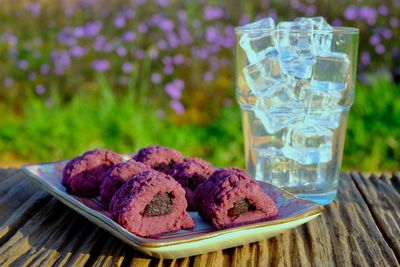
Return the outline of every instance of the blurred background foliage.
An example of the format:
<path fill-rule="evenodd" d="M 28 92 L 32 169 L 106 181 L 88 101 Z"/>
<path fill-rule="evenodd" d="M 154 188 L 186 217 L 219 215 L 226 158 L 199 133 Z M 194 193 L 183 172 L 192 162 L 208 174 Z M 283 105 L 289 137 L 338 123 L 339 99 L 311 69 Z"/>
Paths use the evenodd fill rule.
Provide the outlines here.
<path fill-rule="evenodd" d="M 317 1 L 313 0 L 259 1 L 241 1 L 123 0 L 0 0 L 0 116 L 0 165 L 18 165 L 28 162 L 56 160 L 74 156 L 94 147 L 110 148 L 122 152 L 132 152 L 143 146 L 155 143 L 177 148 L 187 155 L 204 157 L 216 165 L 244 165 L 240 113 L 234 97 L 234 27 L 267 16 L 280 20 L 288 20 L 301 16 L 323 16 L 334 26 L 351 26 L 361 28 L 356 101 L 350 113 L 345 147 L 343 167 L 347 169 L 372 170 L 392 170 L 400 168 L 400 43 L 400 2 L 396 0 L 376 1 Z"/>

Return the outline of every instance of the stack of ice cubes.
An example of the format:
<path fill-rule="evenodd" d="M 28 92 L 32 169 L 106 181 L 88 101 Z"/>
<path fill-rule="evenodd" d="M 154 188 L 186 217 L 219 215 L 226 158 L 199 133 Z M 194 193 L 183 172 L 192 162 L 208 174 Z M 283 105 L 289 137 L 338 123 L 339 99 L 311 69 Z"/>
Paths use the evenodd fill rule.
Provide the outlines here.
<path fill-rule="evenodd" d="M 350 60 L 346 54 L 332 51 L 333 29 L 322 17 L 298 18 L 291 22 L 280 22 L 277 26 L 272 18 L 266 18 L 241 27 L 243 31 L 239 44 L 246 54 L 249 64 L 242 70 L 249 90 L 256 98 L 256 103 L 253 108 L 256 116 L 261 121 L 269 135 L 281 136 L 284 145 L 280 148 L 269 149 L 258 153 L 261 158 L 256 160 L 267 166 L 276 159 L 281 161 L 290 160 L 300 165 L 322 164 L 332 160 L 332 150 L 333 130 L 339 127 L 341 115 L 341 107 L 339 103 L 347 86 L 350 68 Z M 255 169 L 265 169 L 259 166 Z"/>

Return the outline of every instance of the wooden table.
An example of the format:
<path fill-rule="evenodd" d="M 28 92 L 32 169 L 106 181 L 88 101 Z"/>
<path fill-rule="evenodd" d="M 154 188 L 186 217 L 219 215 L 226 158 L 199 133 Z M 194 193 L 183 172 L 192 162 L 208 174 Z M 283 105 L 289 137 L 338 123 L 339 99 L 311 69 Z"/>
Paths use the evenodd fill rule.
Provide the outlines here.
<path fill-rule="evenodd" d="M 337 200 L 329 205 L 320 217 L 308 223 L 274 238 L 234 248 L 177 260 L 161 260 L 147 256 L 133 249 L 71 210 L 41 189 L 19 169 L 1 169 L 0 174 L 0 266 L 47 266 L 51 265 L 90 266 L 264 266 L 272 265 L 285 266 L 399 266 L 400 260 L 400 172 L 392 175 L 373 175 L 367 176 L 356 172 L 342 175 Z"/>

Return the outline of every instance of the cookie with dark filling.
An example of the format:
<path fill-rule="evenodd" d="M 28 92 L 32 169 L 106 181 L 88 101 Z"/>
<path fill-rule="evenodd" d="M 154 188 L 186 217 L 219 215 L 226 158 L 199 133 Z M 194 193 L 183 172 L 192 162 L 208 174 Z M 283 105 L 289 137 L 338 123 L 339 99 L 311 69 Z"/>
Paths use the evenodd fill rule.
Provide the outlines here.
<path fill-rule="evenodd" d="M 224 168 L 214 172 L 208 179 L 197 187 L 194 198 L 194 202 L 201 217 L 210 222 L 219 229 L 227 228 L 245 224 L 263 221 L 271 219 L 276 216 L 278 211 L 273 200 L 266 195 L 260 186 L 255 180 L 248 176 L 245 171 L 237 168 Z"/>
<path fill-rule="evenodd" d="M 187 203 L 185 197 L 185 192 L 181 186 L 171 177 L 160 172 L 151 170 L 142 172 L 129 179 L 117 192 L 113 197 L 110 204 L 110 210 L 113 217 L 116 221 L 128 230 L 133 233 L 140 236 L 154 236 L 169 232 L 178 231 L 182 229 L 194 229 L 194 220 L 186 213 Z"/>
<path fill-rule="evenodd" d="M 151 168 L 158 171 L 168 174 L 170 169 L 175 163 L 183 161 L 183 157 L 180 152 L 166 147 L 160 146 L 150 146 L 145 148 L 140 149 L 137 154 L 133 156 L 134 160 L 141 162 L 147 165 Z"/>

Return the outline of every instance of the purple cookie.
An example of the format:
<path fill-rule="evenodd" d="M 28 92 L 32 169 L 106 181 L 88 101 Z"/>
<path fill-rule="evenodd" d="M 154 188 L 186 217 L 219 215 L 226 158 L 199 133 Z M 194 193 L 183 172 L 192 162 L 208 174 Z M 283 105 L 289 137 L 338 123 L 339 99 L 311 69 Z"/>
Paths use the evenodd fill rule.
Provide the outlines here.
<path fill-rule="evenodd" d="M 150 170 L 150 167 L 140 162 L 130 159 L 129 161 L 117 164 L 108 170 L 104 173 L 103 180 L 100 189 L 100 194 L 102 203 L 108 208 L 112 197 L 128 179 L 145 170 Z"/>
<path fill-rule="evenodd" d="M 101 150 L 97 149 L 84 153 L 82 156 L 75 158 L 68 162 L 64 168 L 63 173 L 62 184 L 72 193 L 80 196 L 93 197 L 99 195 L 100 185 L 101 185 L 104 172 L 115 165 L 122 162 L 123 160 L 122 156 L 111 151 L 107 150 Z"/>
<path fill-rule="evenodd" d="M 227 228 L 271 219 L 276 216 L 278 211 L 274 202 L 265 194 L 260 186 L 255 180 L 248 176 L 246 172 L 240 169 L 234 168 L 224 168 L 214 172 L 205 182 L 199 185 L 195 192 L 195 200 L 200 216 L 204 219 L 210 222 L 219 229 Z"/>
<path fill-rule="evenodd" d="M 172 149 L 160 146 L 151 146 L 144 148 L 140 149 L 137 154 L 132 158 L 135 160 L 141 162 L 147 165 L 156 170 L 167 174 L 172 165 L 178 162 L 182 162 L 183 158 L 180 152 Z"/>
<path fill-rule="evenodd" d="M 128 230 L 133 233 L 140 236 L 153 236 L 183 229 L 194 229 L 194 221 L 186 211 L 187 203 L 185 197 L 185 193 L 181 186 L 171 177 L 162 173 L 151 170 L 142 172 L 131 178 L 119 189 L 112 199 L 110 205 L 110 210 L 113 217 L 116 221 Z"/>
<path fill-rule="evenodd" d="M 205 181 L 211 174 L 215 171 L 211 164 L 199 158 L 184 158 L 183 162 L 176 163 L 170 168 L 169 175 L 179 182 L 184 189 L 186 193 L 186 197 L 188 204 L 188 210 L 196 210 L 193 200 L 194 196 L 194 192 L 198 185 Z"/>

